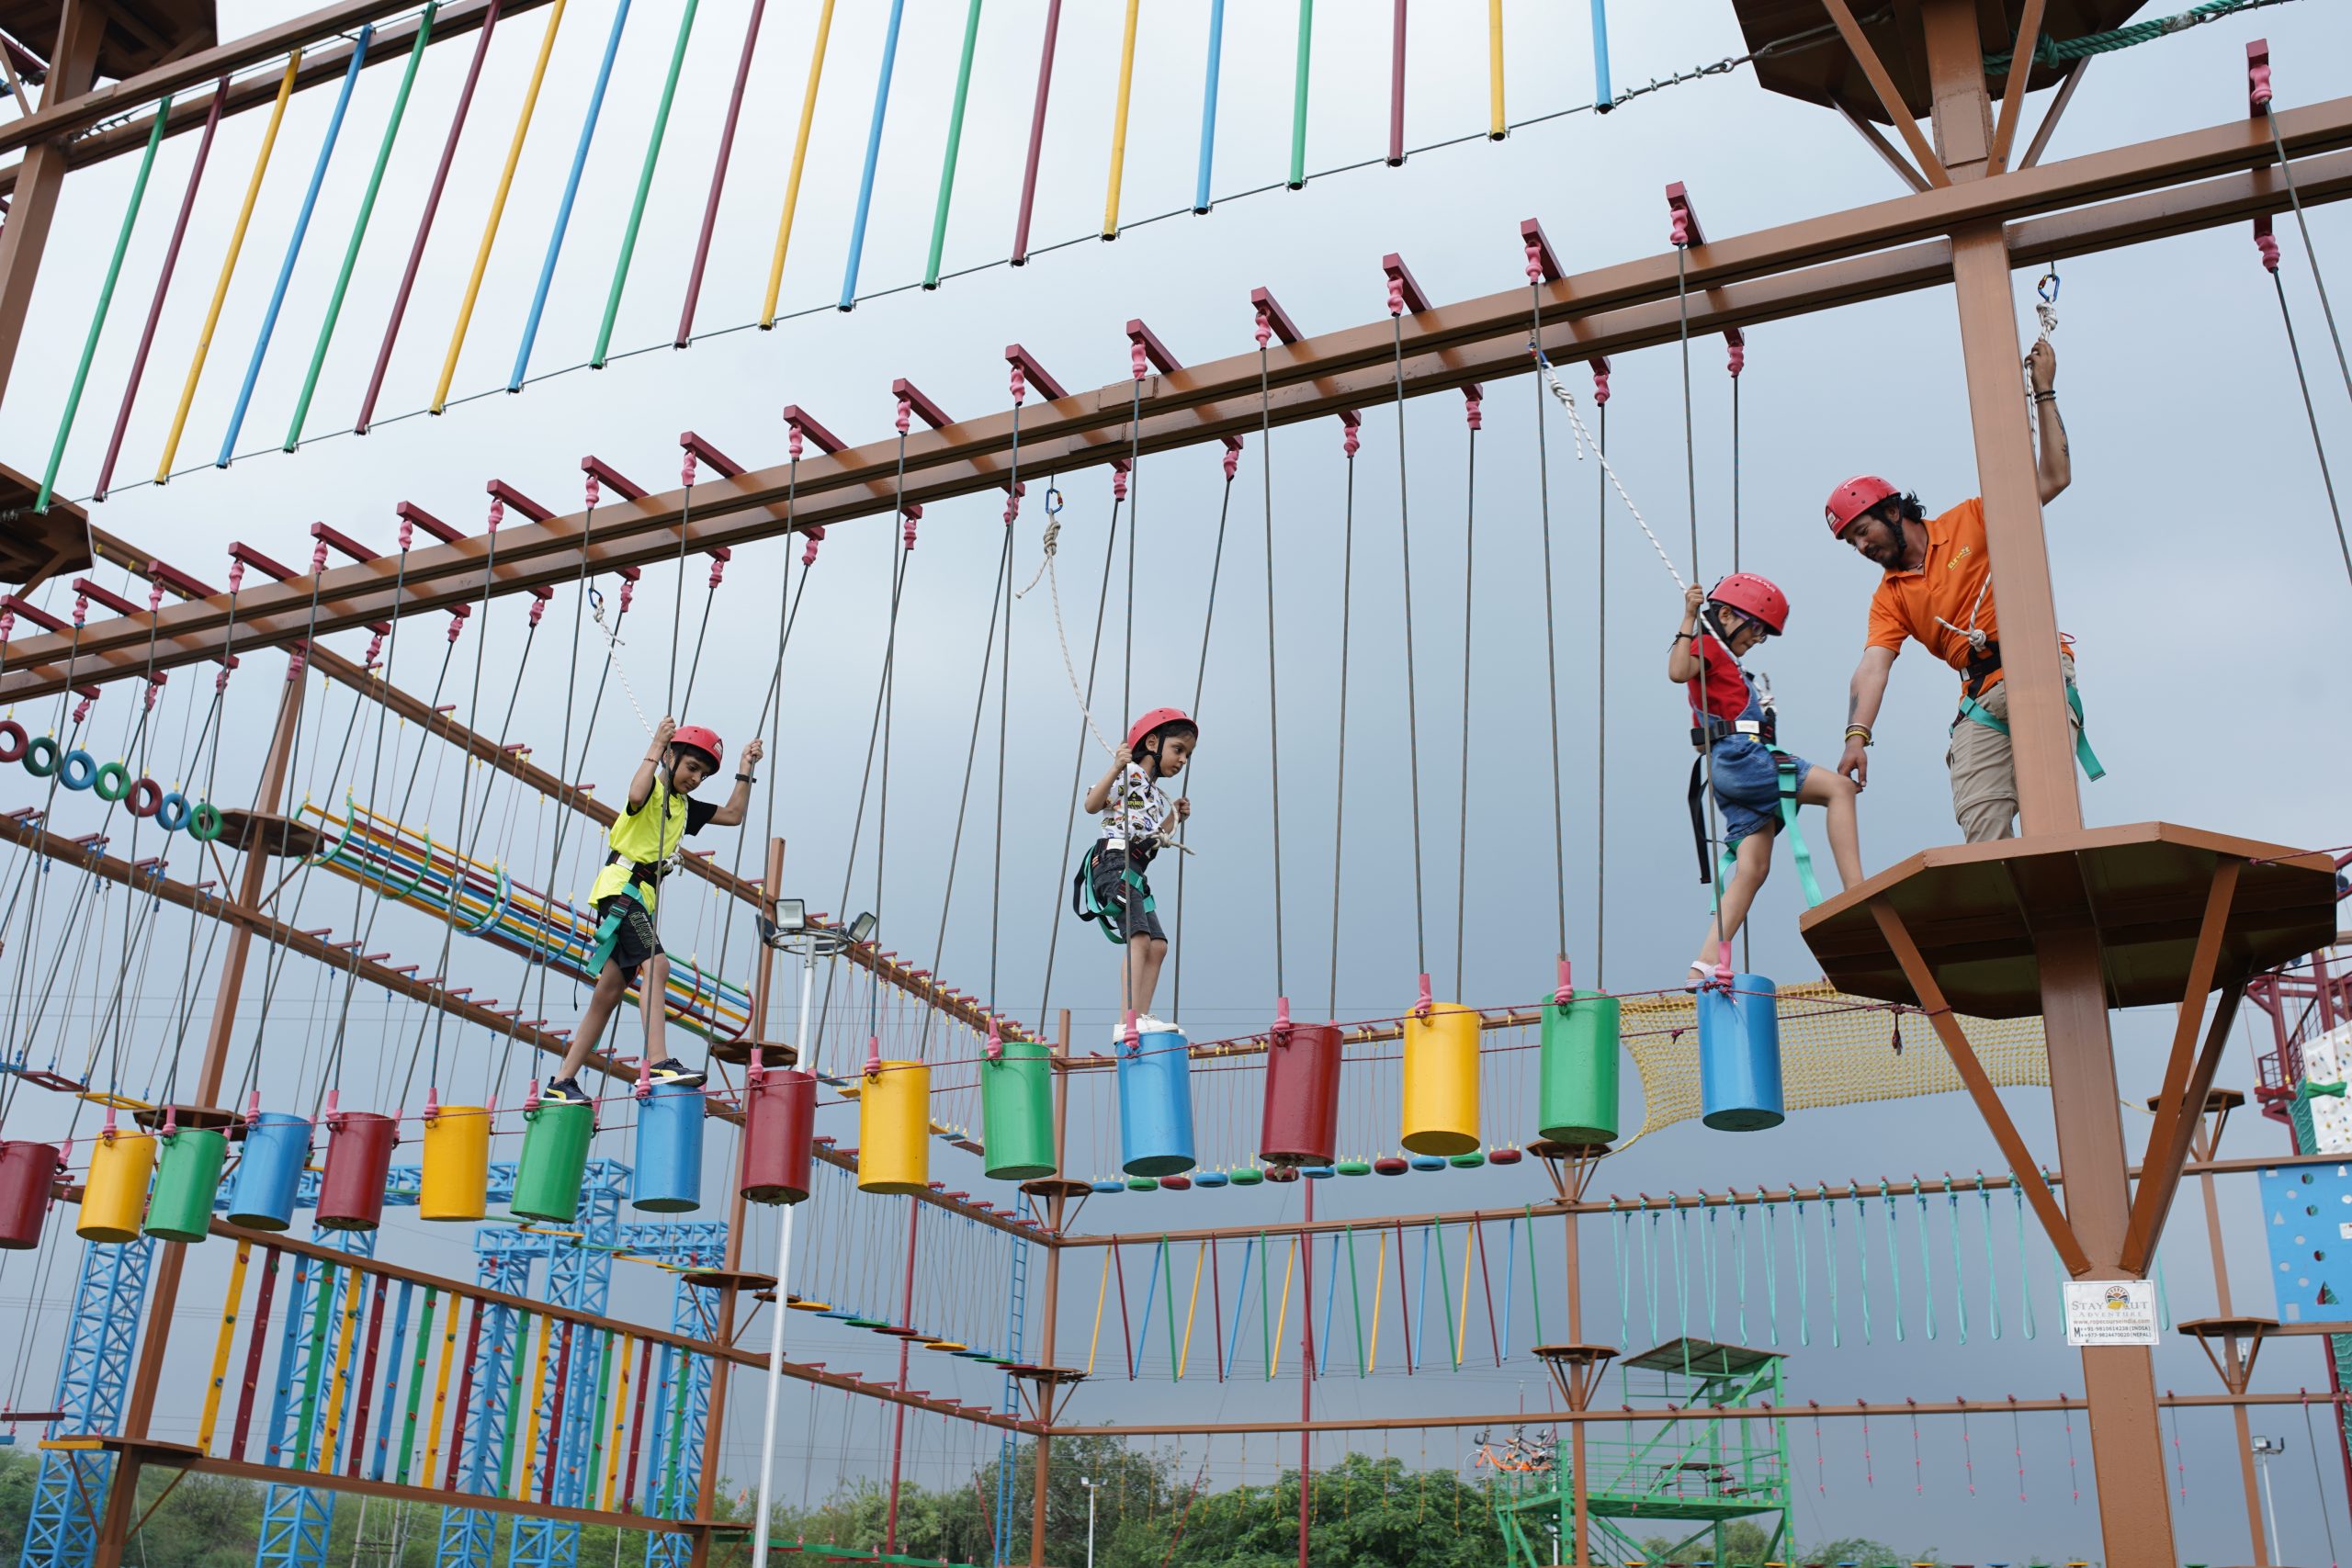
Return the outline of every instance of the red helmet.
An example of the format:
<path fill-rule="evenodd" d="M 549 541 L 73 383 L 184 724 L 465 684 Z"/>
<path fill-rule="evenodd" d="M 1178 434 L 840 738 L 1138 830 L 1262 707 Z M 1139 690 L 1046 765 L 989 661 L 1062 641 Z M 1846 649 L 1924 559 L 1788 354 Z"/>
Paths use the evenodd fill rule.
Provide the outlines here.
<path fill-rule="evenodd" d="M 714 771 L 723 762 L 725 751 L 723 741 L 712 729 L 697 725 L 685 725 L 678 728 L 672 736 L 670 745 L 687 747 L 707 754 Z"/>
<path fill-rule="evenodd" d="M 1725 605 L 1761 624 L 1771 635 L 1780 635 L 1785 627 L 1790 604 L 1786 595 L 1777 585 L 1757 574 L 1738 571 L 1721 580 L 1708 596 L 1711 603 Z"/>
<path fill-rule="evenodd" d="M 1842 538 L 1846 529 L 1860 515 L 1900 493 L 1889 481 L 1878 476 L 1866 474 L 1854 477 L 1843 482 L 1832 491 L 1825 506 L 1825 516 L 1834 536 Z"/>
<path fill-rule="evenodd" d="M 1136 720 L 1127 733 L 1126 745 L 1132 754 L 1139 750 L 1143 741 L 1154 732 L 1167 726 L 1180 724 L 1198 729 L 1194 721 L 1181 708 L 1168 706 L 1149 710 Z"/>

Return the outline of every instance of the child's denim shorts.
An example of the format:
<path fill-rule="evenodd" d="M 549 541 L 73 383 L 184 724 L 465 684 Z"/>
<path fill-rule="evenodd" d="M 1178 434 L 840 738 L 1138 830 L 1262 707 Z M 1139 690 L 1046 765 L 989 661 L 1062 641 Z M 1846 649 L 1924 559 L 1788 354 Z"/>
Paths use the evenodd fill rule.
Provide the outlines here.
<path fill-rule="evenodd" d="M 1717 742 L 1713 750 L 1712 773 L 1715 796 L 1724 815 L 1725 845 L 1734 847 L 1755 831 L 1775 829 L 1779 820 L 1779 762 L 1771 750 L 1749 736 L 1733 736 Z M 1813 765 L 1794 753 L 1781 753 L 1794 769 L 1793 781 L 1800 785 Z"/>

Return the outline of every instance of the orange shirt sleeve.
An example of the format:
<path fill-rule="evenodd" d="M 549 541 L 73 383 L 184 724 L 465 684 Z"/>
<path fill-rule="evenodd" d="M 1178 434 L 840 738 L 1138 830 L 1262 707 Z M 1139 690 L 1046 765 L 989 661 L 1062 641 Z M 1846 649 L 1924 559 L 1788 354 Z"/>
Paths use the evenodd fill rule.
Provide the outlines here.
<path fill-rule="evenodd" d="M 1869 608 L 1866 647 L 1885 649 L 1897 655 L 1909 634 L 1908 628 L 1901 617 L 1890 589 L 1883 582 L 1873 593 Z"/>

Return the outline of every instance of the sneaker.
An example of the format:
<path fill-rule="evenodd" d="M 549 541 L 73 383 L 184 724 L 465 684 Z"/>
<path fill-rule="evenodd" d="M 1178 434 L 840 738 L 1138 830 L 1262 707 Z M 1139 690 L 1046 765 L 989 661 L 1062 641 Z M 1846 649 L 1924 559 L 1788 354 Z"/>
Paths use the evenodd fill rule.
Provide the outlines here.
<path fill-rule="evenodd" d="M 1159 1019 L 1153 1015 L 1142 1015 L 1138 1020 L 1139 1032 L 1182 1034 L 1182 1031 L 1175 1024 Z"/>
<path fill-rule="evenodd" d="M 574 1076 L 549 1082 L 540 1095 L 541 1103 L 575 1104 L 587 1105 L 590 1100 L 582 1089 Z"/>
<path fill-rule="evenodd" d="M 1125 1023 L 1121 1022 L 1113 1026 L 1113 1043 L 1115 1048 L 1124 1049 L 1127 1043 L 1127 1035 Z M 1137 1032 L 1139 1036 L 1143 1030 L 1143 1021 L 1137 1019 Z"/>
<path fill-rule="evenodd" d="M 651 1084 L 659 1086 L 667 1085 L 691 1089 L 702 1087 L 707 1081 L 707 1075 L 687 1068 L 674 1057 L 669 1057 L 654 1064 L 647 1074 Z"/>

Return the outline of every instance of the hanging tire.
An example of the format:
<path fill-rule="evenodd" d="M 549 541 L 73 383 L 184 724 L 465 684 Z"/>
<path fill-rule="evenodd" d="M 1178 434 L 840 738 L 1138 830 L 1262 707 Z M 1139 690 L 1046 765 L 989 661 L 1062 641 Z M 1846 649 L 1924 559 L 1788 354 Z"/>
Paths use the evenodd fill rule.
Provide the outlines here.
<path fill-rule="evenodd" d="M 108 761 L 98 766 L 92 786 L 94 794 L 102 801 L 112 803 L 123 800 L 132 782 L 127 767 L 119 761 Z"/>
<path fill-rule="evenodd" d="M 15 763 L 23 760 L 29 742 L 28 733 L 19 722 L 10 719 L 0 721 L 0 763 Z"/>
<path fill-rule="evenodd" d="M 198 802 L 190 814 L 187 829 L 190 837 L 198 842 L 209 842 L 218 838 L 222 830 L 223 823 L 221 812 L 209 802 Z"/>
<path fill-rule="evenodd" d="M 43 736 L 30 739 L 21 758 L 26 770 L 35 777 L 45 778 L 54 775 L 59 771 L 61 753 L 59 744 L 53 738 Z"/>
<path fill-rule="evenodd" d="M 190 814 L 190 804 L 183 795 L 176 791 L 164 793 L 160 801 L 155 816 L 157 825 L 167 833 L 179 831 L 187 826 Z"/>
<path fill-rule="evenodd" d="M 58 766 L 57 775 L 60 785 L 68 790 L 79 792 L 93 788 L 97 770 L 96 761 L 85 750 L 77 748 L 62 754 Z"/>
<path fill-rule="evenodd" d="M 154 818 L 165 795 L 162 787 L 152 779 L 142 776 L 130 783 L 124 798 L 127 810 L 136 818 Z"/>

